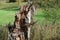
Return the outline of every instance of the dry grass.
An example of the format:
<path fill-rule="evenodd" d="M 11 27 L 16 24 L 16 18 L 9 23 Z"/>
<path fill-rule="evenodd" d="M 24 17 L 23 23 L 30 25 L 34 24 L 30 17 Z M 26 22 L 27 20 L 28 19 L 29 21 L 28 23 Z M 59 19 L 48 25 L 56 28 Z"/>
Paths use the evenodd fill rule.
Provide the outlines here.
<path fill-rule="evenodd" d="M 60 28 L 60 24 L 56 24 L 52 25 L 53 24 L 47 25 L 46 24 L 44 25 L 41 24 L 40 26 L 37 22 L 32 28 L 31 26 L 31 40 L 60 40 L 60 30 L 59 32 Z M 0 40 L 7 40 L 7 27 L 5 26 L 6 27 L 2 28 L 4 30 L 0 30 L 1 34 L 0 32 L 1 37 L 0 35 Z"/>
<path fill-rule="evenodd" d="M 60 24 L 51 25 L 53 24 L 49 25 L 40 25 L 36 24 L 35 26 L 34 24 L 34 30 L 31 35 L 32 35 L 31 38 L 31 40 L 60 40 L 60 30 L 59 32 L 60 28 Z M 32 37 L 33 35 L 33 39 Z"/>
<path fill-rule="evenodd" d="M 7 40 L 8 32 L 7 26 L 0 26 L 0 33 L 1 37 L 0 35 L 0 40 Z"/>

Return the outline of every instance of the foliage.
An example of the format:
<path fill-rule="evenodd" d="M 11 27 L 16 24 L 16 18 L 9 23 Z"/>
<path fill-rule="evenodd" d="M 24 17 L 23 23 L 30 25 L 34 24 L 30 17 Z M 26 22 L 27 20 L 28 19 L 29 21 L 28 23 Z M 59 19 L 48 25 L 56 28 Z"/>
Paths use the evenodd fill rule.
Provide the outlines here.
<path fill-rule="evenodd" d="M 54 25 L 56 22 L 60 17 L 60 15 L 57 15 L 60 13 L 57 12 L 58 8 L 57 9 L 55 8 L 48 8 L 44 9 L 44 16 L 46 20 L 52 22 Z"/>
<path fill-rule="evenodd" d="M 59 3 L 60 0 L 29 0 L 36 4 L 40 6 L 41 7 L 50 7 L 59 6 L 60 8 L 60 1 Z"/>

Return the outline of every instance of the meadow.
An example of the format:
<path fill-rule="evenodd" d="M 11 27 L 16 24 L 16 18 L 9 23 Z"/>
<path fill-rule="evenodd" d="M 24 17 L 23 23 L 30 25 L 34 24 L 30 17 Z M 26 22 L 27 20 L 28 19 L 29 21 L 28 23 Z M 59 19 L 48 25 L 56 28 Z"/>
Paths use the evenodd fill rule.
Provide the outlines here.
<path fill-rule="evenodd" d="M 54 12 L 53 11 L 49 11 L 49 12 L 44 9 L 44 8 L 37 8 L 34 16 L 34 20 L 37 20 L 37 23 L 36 24 L 35 23 L 33 27 L 31 27 L 31 40 L 60 40 L 60 8 L 56 8 L 56 11 L 54 11 Z M 0 34 L 1 35 L 0 38 L 1 40 L 7 40 L 7 28 L 4 25 L 7 25 L 10 22 L 12 25 L 14 21 L 14 17 L 16 13 L 19 11 L 18 5 L 16 5 L 15 3 L 8 3 L 8 4 L 7 3 L 4 3 L 3 5 L 2 4 L 0 5 L 0 24 L 1 26 L 0 26 L 0 29 L 1 31 L 0 31 Z M 55 24 L 52 24 L 53 21 L 52 20 L 55 20 L 53 18 L 51 18 L 51 20 L 47 19 L 47 18 L 50 18 L 49 16 L 45 15 L 46 13 L 48 14 L 49 13 L 50 16 L 51 12 L 56 13 L 57 16 L 56 16 L 57 18 L 56 18 L 56 23 Z M 55 17 L 54 14 L 52 14 L 52 17 Z M 2 29 L 4 29 L 3 31 Z M 24 3 L 23 4 L 24 4 Z M 22 5 L 22 4 L 21 5 Z M 11 6 L 10 6 L 11 5 Z M 50 8 L 51 9 L 51 8 Z M 55 9 L 55 8 L 54 9 Z M 47 13 L 48 12 L 48 13 Z M 47 16 L 47 17 L 46 16 Z"/>

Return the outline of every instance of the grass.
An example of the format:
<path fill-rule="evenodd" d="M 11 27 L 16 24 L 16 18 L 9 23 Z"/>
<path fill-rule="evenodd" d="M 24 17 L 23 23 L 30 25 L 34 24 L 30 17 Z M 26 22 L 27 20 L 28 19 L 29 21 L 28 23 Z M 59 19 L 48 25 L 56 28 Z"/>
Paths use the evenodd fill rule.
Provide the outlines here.
<path fill-rule="evenodd" d="M 4 9 L 0 10 L 0 19 L 1 17 L 0 21 L 0 25 L 4 24 L 2 25 L 7 24 L 10 22 L 13 22 L 14 21 L 14 17 L 18 10 L 14 9 L 16 10 L 13 9 L 9 10 L 11 9 L 7 10 L 9 9 Z M 44 20 L 43 13 L 41 9 L 40 10 L 38 9 L 35 13 L 34 19 L 39 21 L 39 24 L 41 21 L 41 24 Z M 37 11 L 38 11 L 38 12 L 37 13 Z"/>
<path fill-rule="evenodd" d="M 55 25 L 50 24 L 46 24 L 47 22 L 47 21 L 44 16 L 45 13 L 42 11 L 45 9 L 42 8 L 38 9 L 37 9 L 35 13 L 34 19 L 39 21 L 31 28 L 31 40 L 60 40 L 60 24 L 53 24 Z M 5 4 L 0 6 L 1 7 L 3 8 L 0 8 L 0 25 L 5 25 L 9 23 L 9 22 L 13 23 L 14 22 L 14 18 L 15 14 L 18 10 L 18 8 L 16 4 L 13 5 L 14 4 L 12 3 L 10 4 L 9 5 L 6 9 L 6 7 L 4 7 L 4 5 L 7 6 L 8 4 Z M 6 40 L 7 34 L 7 30 L 5 26 L 1 27 L 3 26 L 0 26 L 0 36 L 1 34 L 0 39 L 3 40 L 5 39 Z M 57 14 L 60 15 L 60 8 L 57 9 Z M 60 23 L 60 19 L 57 19 L 57 23 Z M 12 4 L 12 6 L 10 6 L 11 4 Z M 22 5 L 22 4 L 21 3 L 21 5 Z M 5 30 L 2 30 L 3 29 Z"/>
<path fill-rule="evenodd" d="M 0 21 L 0 25 L 10 23 L 8 22 L 13 22 L 14 20 L 14 16 L 16 12 L 17 11 L 12 11 L 0 10 L 0 19 L 1 17 Z"/>
<path fill-rule="evenodd" d="M 9 22 L 13 23 L 15 14 L 17 13 L 18 9 L 19 8 L 10 8 L 8 9 L 1 9 L 0 12 L 0 25 L 8 24 Z M 38 21 L 39 24 L 46 24 L 47 22 L 47 21 L 44 16 L 45 13 L 42 11 L 45 9 L 39 8 L 41 9 L 37 9 L 34 16 L 34 19 Z M 58 10 L 57 8 L 57 12 L 56 10 L 58 17 L 59 15 L 59 17 L 56 21 L 58 23 L 60 23 L 60 18 L 59 14 L 60 16 L 60 7 Z M 48 20 L 48 22 L 49 22 L 49 21 Z"/>
<path fill-rule="evenodd" d="M 1 17 L 0 21 L 0 25 L 8 24 L 10 21 L 12 23 L 14 20 L 14 16 L 17 12 L 19 9 L 19 7 L 18 6 L 21 5 L 20 6 L 25 4 L 23 2 L 19 4 L 19 5 L 18 4 L 17 2 L 15 3 L 7 3 L 3 2 L 5 3 L 0 2 L 0 19 Z"/>

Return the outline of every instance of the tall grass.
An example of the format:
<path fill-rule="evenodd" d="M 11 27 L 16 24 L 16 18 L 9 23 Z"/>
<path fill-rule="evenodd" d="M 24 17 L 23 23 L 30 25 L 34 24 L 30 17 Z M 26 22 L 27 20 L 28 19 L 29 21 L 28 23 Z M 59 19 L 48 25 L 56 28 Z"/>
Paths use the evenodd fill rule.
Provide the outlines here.
<path fill-rule="evenodd" d="M 7 40 L 8 38 L 8 31 L 7 26 L 0 26 L 0 40 Z"/>
<path fill-rule="evenodd" d="M 59 33 L 60 28 L 60 24 L 51 25 L 53 24 L 49 25 L 40 25 L 36 24 L 32 27 L 34 27 L 34 32 L 32 32 L 31 36 L 32 34 L 31 38 L 32 36 L 34 37 L 30 39 L 32 40 L 60 40 L 60 31 Z M 32 28 L 31 32 L 33 30 Z"/>
<path fill-rule="evenodd" d="M 35 25 L 31 27 L 31 40 L 60 40 L 60 30 L 59 32 L 60 28 L 60 24 L 59 24 L 51 25 L 53 24 L 49 25 L 43 24 L 45 25 L 40 24 L 40 26 L 37 22 Z M 6 26 L 5 26 L 1 29 L 0 30 L 0 40 L 7 40 L 8 39 L 7 35 L 8 31 Z M 3 29 L 3 30 L 2 31 L 2 29 Z"/>

